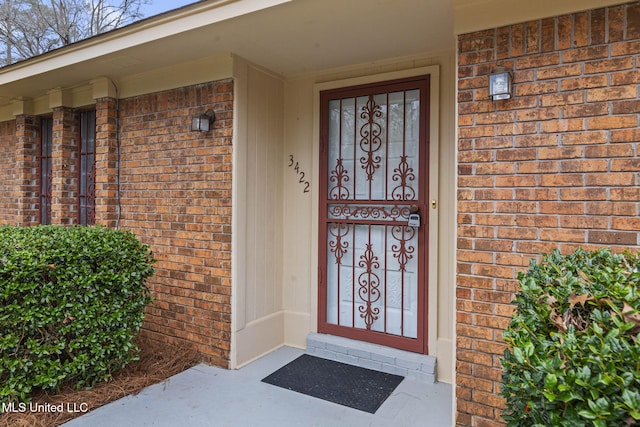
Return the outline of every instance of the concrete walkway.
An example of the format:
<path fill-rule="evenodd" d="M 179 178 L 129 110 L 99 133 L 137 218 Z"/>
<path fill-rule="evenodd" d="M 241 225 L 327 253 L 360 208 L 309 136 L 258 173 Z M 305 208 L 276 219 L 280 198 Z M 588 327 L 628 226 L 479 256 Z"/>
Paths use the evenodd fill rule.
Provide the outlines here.
<path fill-rule="evenodd" d="M 123 398 L 88 413 L 65 424 L 66 427 L 158 426 L 163 427 L 186 426 L 190 427 L 221 426 L 279 426 L 365 426 L 448 427 L 452 425 L 452 385 L 441 383 L 431 384 L 405 379 L 379 409 L 376 414 L 371 414 L 263 383 L 261 379 L 303 354 L 302 350 L 283 347 L 238 370 L 229 370 L 203 365 L 196 366 L 170 378 L 164 382 L 148 387 L 137 395 Z"/>

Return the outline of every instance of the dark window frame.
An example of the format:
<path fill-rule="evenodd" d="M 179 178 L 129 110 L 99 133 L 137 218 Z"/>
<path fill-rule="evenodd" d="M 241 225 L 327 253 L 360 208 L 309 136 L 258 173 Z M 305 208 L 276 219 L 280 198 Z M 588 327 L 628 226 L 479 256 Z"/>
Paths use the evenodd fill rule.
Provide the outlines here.
<path fill-rule="evenodd" d="M 52 171 L 53 161 L 52 163 L 53 143 L 53 120 L 50 116 L 41 118 L 40 149 L 38 161 L 39 165 L 39 223 L 45 225 L 51 224 L 52 181 L 53 177 Z"/>
<path fill-rule="evenodd" d="M 78 198 L 77 202 L 78 212 L 78 223 L 81 225 L 95 225 L 95 210 L 96 150 L 96 111 L 94 110 L 80 112 L 80 132 L 78 144 Z"/>

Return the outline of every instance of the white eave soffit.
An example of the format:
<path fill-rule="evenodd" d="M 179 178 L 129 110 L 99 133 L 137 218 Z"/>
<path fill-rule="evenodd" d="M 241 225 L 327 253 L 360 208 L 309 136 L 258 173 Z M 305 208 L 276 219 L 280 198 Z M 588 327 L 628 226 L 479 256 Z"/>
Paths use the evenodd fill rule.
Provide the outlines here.
<path fill-rule="evenodd" d="M 118 52 L 124 51 L 131 48 L 206 26 L 292 1 L 293 0 L 219 0 L 215 1 L 204 1 L 185 6 L 174 11 L 145 19 L 116 30 L 90 38 L 36 57 L 10 65 L 0 69 L 0 85 L 16 81 L 53 70 L 70 66 Z"/>

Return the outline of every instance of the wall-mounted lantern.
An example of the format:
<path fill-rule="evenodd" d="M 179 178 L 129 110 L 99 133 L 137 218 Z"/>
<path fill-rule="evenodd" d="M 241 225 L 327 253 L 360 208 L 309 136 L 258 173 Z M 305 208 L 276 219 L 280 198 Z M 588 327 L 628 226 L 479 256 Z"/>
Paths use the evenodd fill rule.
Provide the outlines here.
<path fill-rule="evenodd" d="M 510 69 L 500 66 L 492 70 L 491 74 L 489 76 L 489 96 L 495 101 L 499 100 L 510 99 L 512 95 L 512 87 L 513 73 Z"/>
<path fill-rule="evenodd" d="M 193 117 L 192 116 L 191 127 L 191 131 L 206 132 L 210 131 L 211 126 L 215 119 L 215 114 L 213 110 L 209 110 L 204 113 Z"/>

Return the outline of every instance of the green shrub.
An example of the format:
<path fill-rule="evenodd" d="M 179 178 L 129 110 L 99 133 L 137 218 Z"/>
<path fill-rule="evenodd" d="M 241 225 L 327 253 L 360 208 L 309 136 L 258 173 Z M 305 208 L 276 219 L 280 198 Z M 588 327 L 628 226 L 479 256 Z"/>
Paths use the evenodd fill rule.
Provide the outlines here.
<path fill-rule="evenodd" d="M 14 227 L 0 227 L 0 402 L 28 401 L 30 392 L 40 390 L 55 390 L 63 382 L 73 382 L 77 388 L 87 387 L 109 378 L 111 374 L 137 358 L 137 349 L 134 340 L 142 324 L 144 307 L 150 303 L 149 292 L 144 283 L 153 273 L 153 258 L 148 246 L 142 244 L 130 233 L 98 227 L 58 227 L 54 226 Z"/>
<path fill-rule="evenodd" d="M 567 257 L 555 252 L 544 257 L 542 264 L 532 262 L 528 271 L 519 275 L 521 289 L 515 299 L 516 311 L 504 336 L 510 348 L 506 350 L 502 362 L 504 369 L 502 394 L 506 399 L 506 409 L 503 415 L 509 426 L 613 426 L 635 425 L 640 418 L 640 303 L 640 256 L 636 254 L 615 255 L 604 249 L 589 253 L 579 250 Z"/>

